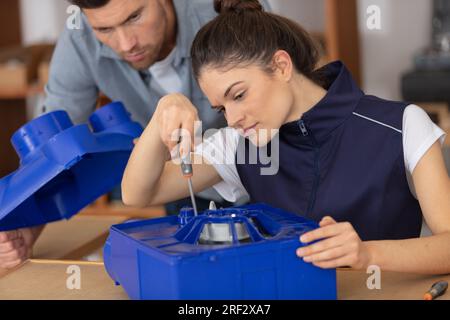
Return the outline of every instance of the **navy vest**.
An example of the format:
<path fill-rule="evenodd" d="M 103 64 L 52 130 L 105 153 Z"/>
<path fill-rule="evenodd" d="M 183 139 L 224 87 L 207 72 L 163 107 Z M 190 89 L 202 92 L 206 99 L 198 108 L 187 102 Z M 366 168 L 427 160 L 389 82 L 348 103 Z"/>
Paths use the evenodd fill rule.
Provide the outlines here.
<path fill-rule="evenodd" d="M 281 127 L 279 133 L 279 172 L 275 175 L 261 175 L 261 168 L 271 166 L 262 164 L 259 158 L 256 164 L 249 164 L 248 154 L 250 148 L 256 148 L 246 139 L 240 138 L 240 150 L 244 146 L 247 156 L 245 164 L 236 164 L 238 174 L 250 197 L 251 202 L 263 202 L 298 214 L 317 221 L 328 214 L 338 222 L 350 221 L 362 240 L 401 239 L 419 237 L 422 221 L 422 214 L 418 201 L 412 196 L 407 182 L 402 140 L 402 123 L 404 111 L 408 104 L 388 101 L 364 94 L 354 82 L 349 72 L 341 62 L 333 62 L 322 69 L 330 83 L 326 96 L 316 105 L 302 116 L 300 120 L 288 123 Z M 266 147 L 270 152 L 270 144 Z"/>

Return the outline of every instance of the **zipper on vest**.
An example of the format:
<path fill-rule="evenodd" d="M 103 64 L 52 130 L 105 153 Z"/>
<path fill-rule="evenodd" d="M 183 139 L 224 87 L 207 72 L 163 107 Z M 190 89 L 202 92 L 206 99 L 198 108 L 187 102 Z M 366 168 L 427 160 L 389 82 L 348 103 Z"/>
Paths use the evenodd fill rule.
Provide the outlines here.
<path fill-rule="evenodd" d="M 308 131 L 305 124 L 303 120 L 300 120 L 299 123 L 299 127 L 301 131 L 303 136 L 305 136 L 305 137 L 309 135 Z"/>
<path fill-rule="evenodd" d="M 299 120 L 299 127 L 301 131 L 303 136 L 310 136 L 311 140 L 313 144 L 314 156 L 314 180 L 310 199 L 308 204 L 307 211 L 306 215 L 308 216 L 311 212 L 314 206 L 316 199 L 320 176 L 319 159 L 320 154 L 319 153 L 319 147 L 313 135 L 310 135 L 306 126 L 303 120 Z"/>

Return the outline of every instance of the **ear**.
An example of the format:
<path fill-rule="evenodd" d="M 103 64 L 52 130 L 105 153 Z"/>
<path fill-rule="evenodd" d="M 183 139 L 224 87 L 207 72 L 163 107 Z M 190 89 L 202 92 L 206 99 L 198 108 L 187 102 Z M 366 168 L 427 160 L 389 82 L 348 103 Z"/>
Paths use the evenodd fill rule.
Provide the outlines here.
<path fill-rule="evenodd" d="M 290 56 L 286 51 L 282 50 L 277 50 L 273 56 L 272 60 L 273 70 L 275 74 L 281 77 L 284 81 L 288 82 L 291 80 L 293 73 L 293 64 L 292 60 Z"/>

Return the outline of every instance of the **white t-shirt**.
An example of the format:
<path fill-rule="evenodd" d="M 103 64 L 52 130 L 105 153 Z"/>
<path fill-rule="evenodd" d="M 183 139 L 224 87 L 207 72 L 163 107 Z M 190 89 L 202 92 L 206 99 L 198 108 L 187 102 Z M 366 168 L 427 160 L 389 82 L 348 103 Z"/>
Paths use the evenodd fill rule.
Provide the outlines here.
<path fill-rule="evenodd" d="M 222 128 L 213 135 L 203 141 L 203 143 L 197 146 L 194 153 L 201 156 L 209 163 L 213 165 L 223 180 L 214 187 L 223 198 L 231 202 L 244 202 L 248 200 L 249 196 L 241 181 L 236 168 L 235 157 L 239 140 L 239 135 L 238 131 L 232 128 Z M 426 112 L 421 108 L 415 105 L 410 105 L 404 110 L 402 135 L 404 154 L 404 159 L 407 178 L 410 190 L 413 195 L 417 199 L 412 179 L 412 174 L 419 161 L 434 143 L 439 140 L 442 146 L 446 135 L 444 131 L 434 124 Z M 398 130 L 373 119 L 366 118 L 370 123 L 389 127 L 394 130 Z"/>
<path fill-rule="evenodd" d="M 173 62 L 175 58 L 176 50 L 176 46 L 171 52 L 164 60 L 154 63 L 149 69 L 153 81 L 159 85 L 160 89 L 162 89 L 161 95 L 164 95 L 172 93 L 183 93 L 183 83 L 179 75 L 173 66 Z"/>

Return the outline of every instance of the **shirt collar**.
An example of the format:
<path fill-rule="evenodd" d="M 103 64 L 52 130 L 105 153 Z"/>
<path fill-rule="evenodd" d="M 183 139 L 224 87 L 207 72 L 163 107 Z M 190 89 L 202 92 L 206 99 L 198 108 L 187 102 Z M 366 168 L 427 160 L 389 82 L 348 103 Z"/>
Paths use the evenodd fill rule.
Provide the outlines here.
<path fill-rule="evenodd" d="M 325 141 L 327 137 L 332 131 L 343 123 L 347 118 L 351 116 L 361 98 L 364 94 L 353 79 L 350 72 L 341 61 L 336 61 L 325 66 L 318 71 L 324 74 L 329 85 L 325 96 L 312 108 L 304 114 L 301 119 L 284 124 L 280 129 L 280 133 L 293 133 L 297 138 L 309 140 L 312 136 L 304 136 L 301 131 L 298 122 L 303 121 L 310 133 L 319 144 Z"/>

